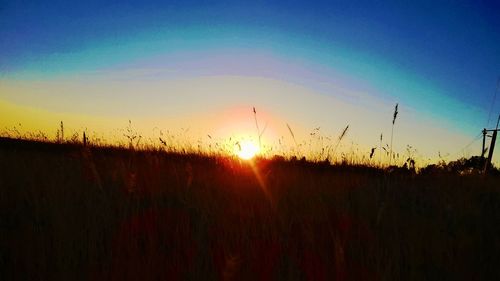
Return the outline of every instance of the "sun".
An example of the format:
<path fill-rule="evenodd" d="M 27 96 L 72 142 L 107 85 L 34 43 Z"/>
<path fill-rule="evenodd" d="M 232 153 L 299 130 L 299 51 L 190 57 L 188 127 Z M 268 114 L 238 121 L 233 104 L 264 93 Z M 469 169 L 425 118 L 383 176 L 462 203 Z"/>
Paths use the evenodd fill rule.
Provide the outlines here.
<path fill-rule="evenodd" d="M 247 160 L 252 159 L 259 151 L 259 150 L 258 146 L 254 143 L 250 141 L 245 140 L 238 143 L 236 147 L 236 151 L 235 154 L 242 159 Z"/>

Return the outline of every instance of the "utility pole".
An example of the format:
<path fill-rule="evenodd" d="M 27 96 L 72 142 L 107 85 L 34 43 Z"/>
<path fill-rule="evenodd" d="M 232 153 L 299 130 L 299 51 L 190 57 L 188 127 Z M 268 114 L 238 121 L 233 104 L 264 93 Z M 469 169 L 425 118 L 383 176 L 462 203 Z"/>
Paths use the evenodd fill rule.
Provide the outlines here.
<path fill-rule="evenodd" d="M 492 130 L 485 130 L 488 132 L 493 132 L 492 138 L 490 146 L 487 160 L 485 164 L 484 171 L 485 175 L 488 172 L 489 168 L 490 168 L 494 150 L 497 134 L 499 130 L 498 128 L 500 120 L 500 114 L 497 120 L 496 128 Z"/>
<path fill-rule="evenodd" d="M 481 157 L 482 158 L 484 158 L 485 150 L 485 143 L 487 131 L 485 127 L 482 132 L 483 136 L 482 146 Z"/>

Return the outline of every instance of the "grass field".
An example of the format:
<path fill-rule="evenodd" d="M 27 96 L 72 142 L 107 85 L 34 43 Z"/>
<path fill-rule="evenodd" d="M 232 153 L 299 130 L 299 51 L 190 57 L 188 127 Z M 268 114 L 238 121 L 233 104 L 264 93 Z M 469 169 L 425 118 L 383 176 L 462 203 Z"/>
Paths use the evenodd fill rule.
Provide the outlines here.
<path fill-rule="evenodd" d="M 252 162 L 223 157 L 135 150 L 113 147 L 84 147 L 78 144 L 62 144 L 15 140 L 3 138 L 0 143 L 0 280 L 500 280 L 500 177 L 475 174 L 462 175 L 444 170 L 432 170 L 418 174 L 401 169 L 390 172 L 372 167 L 296 161 L 256 159 Z"/>

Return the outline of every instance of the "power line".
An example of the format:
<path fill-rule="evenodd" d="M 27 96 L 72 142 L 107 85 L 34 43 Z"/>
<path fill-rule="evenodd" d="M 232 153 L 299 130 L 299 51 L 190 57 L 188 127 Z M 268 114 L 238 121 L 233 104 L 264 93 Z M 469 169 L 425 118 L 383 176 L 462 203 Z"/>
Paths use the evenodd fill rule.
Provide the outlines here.
<path fill-rule="evenodd" d="M 482 135 L 482 132 L 480 133 L 469 143 L 463 148 L 461 149 L 462 151 L 468 148 L 478 140 L 479 140 Z"/>
<path fill-rule="evenodd" d="M 480 132 L 477 136 L 472 139 L 472 141 L 471 141 L 461 149 L 456 152 L 457 153 L 455 153 L 451 155 L 456 156 L 460 153 L 466 150 L 467 149 L 473 144 L 477 141 L 479 140 L 482 135 L 482 132 Z"/>

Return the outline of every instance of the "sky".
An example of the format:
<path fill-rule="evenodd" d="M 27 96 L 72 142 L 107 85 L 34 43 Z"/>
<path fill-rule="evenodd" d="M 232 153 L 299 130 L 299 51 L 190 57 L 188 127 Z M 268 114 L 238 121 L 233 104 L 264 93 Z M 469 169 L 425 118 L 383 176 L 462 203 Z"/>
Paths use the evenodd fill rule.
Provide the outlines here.
<path fill-rule="evenodd" d="M 109 138 L 119 136 L 130 119 L 141 134 L 151 136 L 167 130 L 199 139 L 207 135 L 223 138 L 247 135 L 255 139 L 255 123 L 252 108 L 256 106 L 261 127 L 267 126 L 263 136 L 270 145 L 291 140 L 286 123 L 294 130 L 300 143 L 319 142 L 311 134 L 318 126 L 323 136 L 335 139 L 348 123 L 351 128 L 342 149 L 365 151 L 379 145 L 381 133 L 386 144 L 390 135 L 394 105 L 399 102 L 399 112 L 394 131 L 394 148 L 403 153 L 408 144 L 417 149 L 422 158 L 435 160 L 439 155 L 450 159 L 477 154 L 480 150 L 480 129 L 494 127 L 500 110 L 500 97 L 493 103 L 500 71 L 500 3 L 493 1 L 229 1 L 2 1 L 0 8 L 0 127 L 54 132 L 61 119 L 74 131 L 85 129 Z"/>

